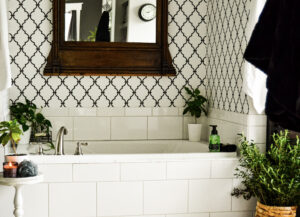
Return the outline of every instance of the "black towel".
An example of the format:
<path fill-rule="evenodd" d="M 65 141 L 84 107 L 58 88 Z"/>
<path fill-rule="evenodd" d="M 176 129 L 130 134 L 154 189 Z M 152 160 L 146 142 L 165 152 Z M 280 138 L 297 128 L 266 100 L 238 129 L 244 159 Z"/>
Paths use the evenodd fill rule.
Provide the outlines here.
<path fill-rule="evenodd" d="M 267 0 L 265 7 L 255 28 L 247 48 L 244 57 L 248 61 L 266 73 L 268 77 L 267 82 L 268 93 L 266 105 L 266 113 L 271 120 L 278 123 L 284 128 L 300 132 L 300 30 L 299 26 L 300 20 L 300 0 Z"/>
<path fill-rule="evenodd" d="M 106 42 L 110 42 L 110 38 L 109 23 L 109 12 L 105 11 L 104 11 L 101 16 L 98 26 L 96 34 L 96 41 L 101 42 L 99 41 Z"/>

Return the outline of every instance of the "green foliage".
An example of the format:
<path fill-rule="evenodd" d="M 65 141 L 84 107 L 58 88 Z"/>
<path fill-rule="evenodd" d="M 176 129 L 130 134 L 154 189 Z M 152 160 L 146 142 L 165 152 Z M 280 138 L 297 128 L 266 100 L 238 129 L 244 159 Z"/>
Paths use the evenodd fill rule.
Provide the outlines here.
<path fill-rule="evenodd" d="M 205 97 L 200 94 L 200 90 L 198 89 L 190 89 L 186 87 L 184 88 L 189 95 L 190 97 L 191 98 L 187 101 L 187 105 L 183 112 L 183 114 L 187 114 L 189 111 L 191 115 L 192 116 L 196 118 L 200 118 L 202 114 L 202 111 L 206 116 L 207 114 L 207 110 L 205 107 L 207 100 Z"/>
<path fill-rule="evenodd" d="M 11 143 L 14 151 L 16 154 L 16 146 L 15 146 L 19 141 L 22 134 L 22 131 L 19 124 L 16 120 L 11 120 L 13 121 L 6 121 L 0 122 L 0 142 L 3 146 L 7 145 L 10 140 Z"/>
<path fill-rule="evenodd" d="M 37 111 L 37 106 L 33 103 L 26 99 L 26 104 L 18 102 L 10 106 L 11 115 L 12 119 L 16 119 L 20 125 L 21 125 L 24 132 L 25 132 L 30 128 L 28 127 L 32 127 L 33 131 L 36 132 L 45 132 L 49 135 L 49 130 L 52 126 L 50 121 L 44 117 L 44 115 Z"/>
<path fill-rule="evenodd" d="M 234 189 L 232 195 L 237 197 L 242 196 L 246 199 L 249 199 L 254 196 L 263 204 L 271 206 L 294 206 L 300 204 L 300 143 L 298 138 L 294 145 L 291 142 L 288 135 L 288 131 L 278 133 L 274 134 L 273 137 L 274 144 L 272 144 L 270 149 L 266 154 L 262 154 L 254 143 L 247 141 L 245 137 L 242 135 L 241 146 L 241 153 L 240 166 L 236 169 L 237 173 L 235 175 L 236 177 L 241 179 L 243 187 Z"/>
<path fill-rule="evenodd" d="M 96 40 L 97 27 L 95 27 L 93 32 L 93 30 L 91 30 L 89 31 L 90 35 L 87 37 L 87 41 L 93 42 L 97 41 Z"/>

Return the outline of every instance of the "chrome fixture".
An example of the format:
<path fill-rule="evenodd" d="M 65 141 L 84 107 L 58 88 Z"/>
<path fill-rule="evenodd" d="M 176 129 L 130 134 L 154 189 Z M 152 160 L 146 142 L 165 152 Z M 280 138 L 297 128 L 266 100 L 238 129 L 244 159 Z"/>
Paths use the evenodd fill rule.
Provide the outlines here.
<path fill-rule="evenodd" d="M 88 146 L 88 143 L 86 142 L 77 142 L 77 145 L 74 155 L 83 155 L 82 148 L 82 146 Z"/>
<path fill-rule="evenodd" d="M 62 127 L 61 127 L 57 134 L 56 142 L 55 147 L 55 155 L 64 155 L 64 135 L 67 135 L 68 132 L 66 128 L 64 126 Z"/>
<path fill-rule="evenodd" d="M 38 153 L 38 155 L 43 155 L 44 153 L 42 152 L 44 152 L 43 148 L 41 144 L 39 144 Z"/>

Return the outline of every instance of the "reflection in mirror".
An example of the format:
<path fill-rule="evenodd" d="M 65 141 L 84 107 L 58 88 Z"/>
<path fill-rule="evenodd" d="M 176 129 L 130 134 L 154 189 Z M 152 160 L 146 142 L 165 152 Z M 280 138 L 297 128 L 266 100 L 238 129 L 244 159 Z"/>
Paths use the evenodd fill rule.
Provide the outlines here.
<path fill-rule="evenodd" d="M 65 9 L 65 41 L 76 41 L 99 42 L 129 42 L 152 43 L 156 43 L 156 0 L 66 0 Z"/>

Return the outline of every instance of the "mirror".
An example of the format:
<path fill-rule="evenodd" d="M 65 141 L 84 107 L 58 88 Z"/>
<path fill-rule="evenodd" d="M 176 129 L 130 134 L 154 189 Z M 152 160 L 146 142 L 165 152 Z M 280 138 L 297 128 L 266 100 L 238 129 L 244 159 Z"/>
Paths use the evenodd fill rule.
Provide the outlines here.
<path fill-rule="evenodd" d="M 168 0 L 52 0 L 53 4 L 53 38 L 52 47 L 48 57 L 46 66 L 43 75 L 56 76 L 62 75 L 67 76 L 75 75 L 86 76 L 104 75 L 102 76 L 174 76 L 176 73 L 169 50 L 168 43 Z"/>
<path fill-rule="evenodd" d="M 156 0 L 146 0 L 148 1 L 139 0 L 67 0 L 65 4 L 65 41 L 75 41 L 98 42 L 126 42 L 149 43 L 156 43 L 156 16 L 157 10 L 156 5 Z"/>

